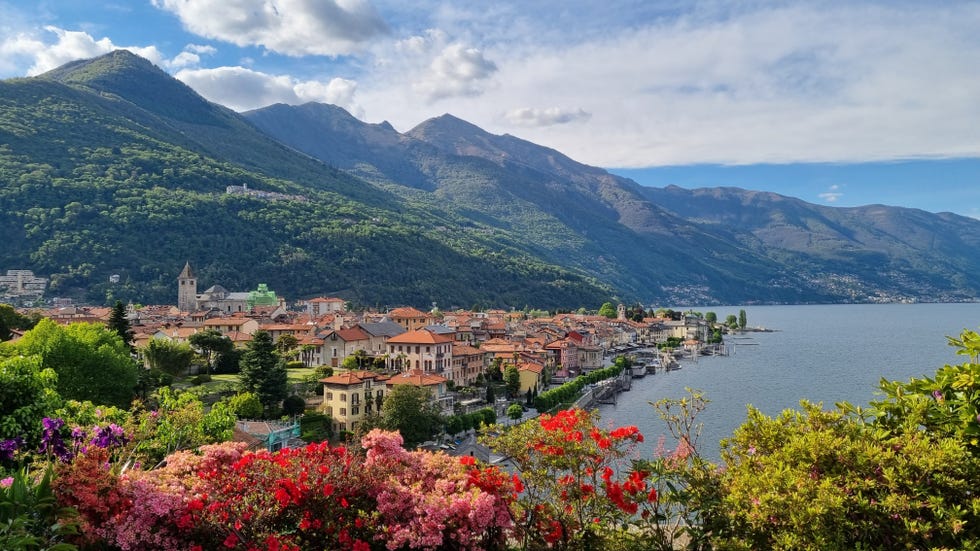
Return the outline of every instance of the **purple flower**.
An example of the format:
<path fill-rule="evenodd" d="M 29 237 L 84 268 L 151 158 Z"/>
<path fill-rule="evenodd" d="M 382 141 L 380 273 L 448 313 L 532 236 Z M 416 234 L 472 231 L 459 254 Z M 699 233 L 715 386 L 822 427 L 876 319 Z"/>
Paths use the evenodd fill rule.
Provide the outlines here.
<path fill-rule="evenodd" d="M 114 446 L 120 446 L 125 445 L 128 440 L 122 428 L 113 423 L 105 427 L 97 429 L 91 441 L 92 444 L 100 448 L 108 448 Z"/>
<path fill-rule="evenodd" d="M 45 417 L 42 421 L 43 426 L 41 442 L 39 452 L 49 454 L 64 462 L 68 462 L 72 459 L 72 454 L 66 447 L 60 431 L 64 425 L 64 420 L 57 418 L 51 418 Z"/>
<path fill-rule="evenodd" d="M 937 389 L 932 392 L 932 395 L 937 402 L 941 402 L 944 400 L 944 396 L 942 392 L 941 391 Z"/>
<path fill-rule="evenodd" d="M 12 461 L 14 457 L 14 453 L 23 445 L 23 439 L 20 437 L 16 437 L 11 439 L 7 439 L 0 441 L 0 461 Z"/>
<path fill-rule="evenodd" d="M 0 487 L 4 488 L 8 488 L 11 487 L 14 481 L 13 477 L 7 477 L 3 479 L 0 479 Z"/>

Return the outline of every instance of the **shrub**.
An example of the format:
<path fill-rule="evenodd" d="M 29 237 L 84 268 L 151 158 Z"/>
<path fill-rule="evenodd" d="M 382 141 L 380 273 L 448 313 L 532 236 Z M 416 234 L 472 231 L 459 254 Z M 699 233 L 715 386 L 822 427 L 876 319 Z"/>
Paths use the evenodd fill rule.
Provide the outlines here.
<path fill-rule="evenodd" d="M 304 413 L 306 408 L 306 401 L 302 397 L 295 395 L 290 395 L 285 398 L 282 405 L 283 414 L 287 416 L 296 416 Z"/>

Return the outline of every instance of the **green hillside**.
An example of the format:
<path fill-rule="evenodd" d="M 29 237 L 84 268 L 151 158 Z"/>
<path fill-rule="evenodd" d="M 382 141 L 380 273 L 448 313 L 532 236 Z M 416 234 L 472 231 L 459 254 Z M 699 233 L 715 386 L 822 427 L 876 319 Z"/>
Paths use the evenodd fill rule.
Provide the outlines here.
<path fill-rule="evenodd" d="M 53 279 L 50 295 L 80 296 L 96 302 L 118 299 L 171 304 L 175 299 L 175 276 L 186 259 L 194 263 L 202 283 L 243 290 L 263 281 L 293 299 L 328 293 L 369 305 L 393 303 L 521 306 L 529 304 L 575 307 L 607 299 L 611 291 L 578 273 L 542 262 L 483 232 L 467 231 L 474 224 L 426 205 L 422 207 L 282 146 L 224 108 L 210 104 L 144 60 L 122 51 L 86 62 L 77 62 L 37 78 L 0 81 L 0 210 L 0 230 L 7 244 L 0 251 L 0 268 L 27 268 Z M 244 186 L 250 190 L 279 192 L 291 198 L 275 200 L 226 193 L 226 186 Z M 120 274 L 121 284 L 109 285 L 109 274 Z"/>

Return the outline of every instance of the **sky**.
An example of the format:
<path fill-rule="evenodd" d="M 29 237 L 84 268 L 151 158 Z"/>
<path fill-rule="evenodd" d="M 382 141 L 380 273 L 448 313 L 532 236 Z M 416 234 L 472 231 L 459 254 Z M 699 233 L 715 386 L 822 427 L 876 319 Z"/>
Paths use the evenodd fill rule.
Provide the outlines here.
<path fill-rule="evenodd" d="M 631 177 L 642 185 L 696 187 L 731 186 L 779 192 L 819 204 L 845 206 L 879 203 L 980 217 L 980 1 L 847 0 L 831 1 L 751 0 L 497 0 L 493 1 L 375 0 L 0 0 L 0 78 L 34 76 L 70 61 L 125 48 L 147 58 L 212 101 L 242 112 L 276 103 L 324 102 L 341 106 L 366 122 L 388 121 L 400 132 L 447 112 L 497 134 L 511 134 L 557 150 L 581 162 Z"/>

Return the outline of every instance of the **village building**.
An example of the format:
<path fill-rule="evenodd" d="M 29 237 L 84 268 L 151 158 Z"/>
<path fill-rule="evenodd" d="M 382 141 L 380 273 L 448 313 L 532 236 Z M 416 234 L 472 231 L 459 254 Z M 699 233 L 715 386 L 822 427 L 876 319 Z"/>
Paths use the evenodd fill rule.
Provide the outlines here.
<path fill-rule="evenodd" d="M 353 432 L 364 417 L 379 412 L 388 389 L 385 383 L 389 377 L 369 371 L 360 370 L 341 373 L 320 380 L 324 386 L 324 399 L 322 410 L 333 419 L 333 427 L 335 432 L 349 431 Z"/>
<path fill-rule="evenodd" d="M 431 317 L 430 315 L 412 307 L 402 307 L 390 310 L 387 314 L 387 319 L 400 325 L 407 331 L 414 331 L 422 328 L 431 323 Z"/>
<path fill-rule="evenodd" d="M 419 370 L 425 373 L 436 374 L 447 378 L 451 375 L 453 350 L 453 338 L 435 333 L 421 329 L 406 332 L 388 339 L 386 365 L 391 370 L 405 372 L 411 370 Z"/>

